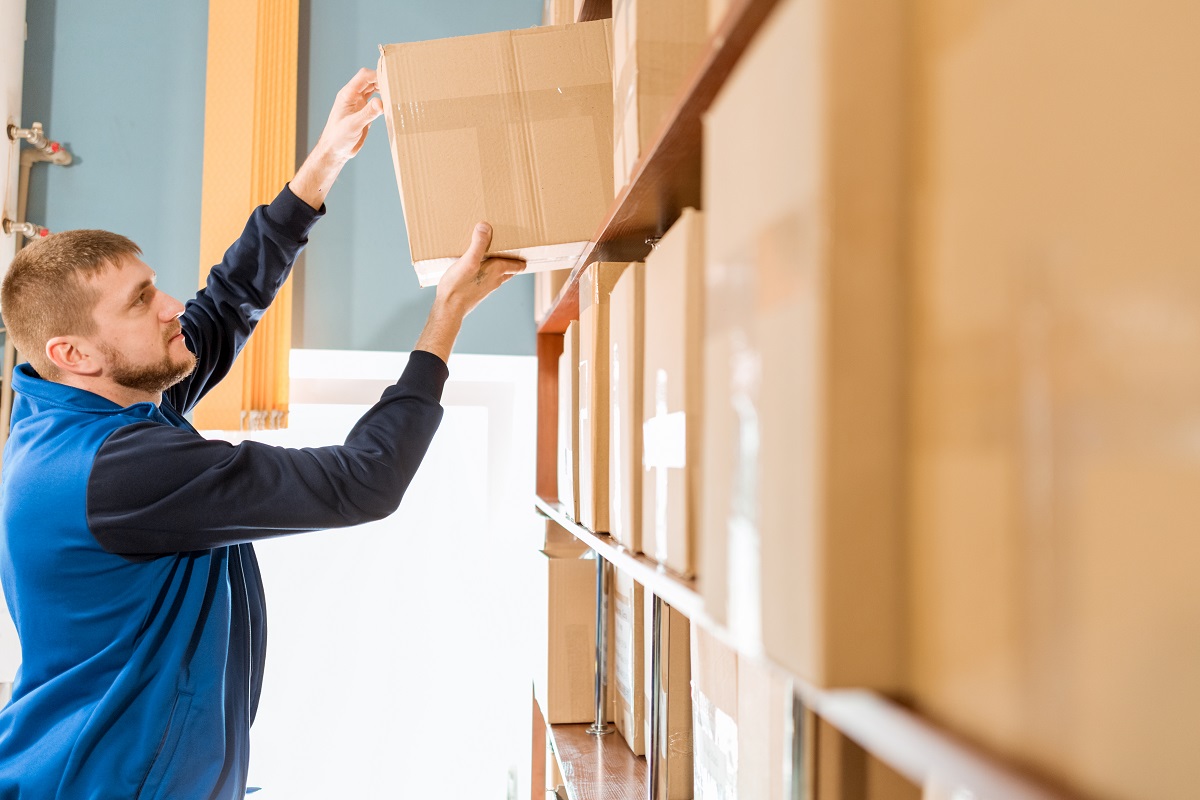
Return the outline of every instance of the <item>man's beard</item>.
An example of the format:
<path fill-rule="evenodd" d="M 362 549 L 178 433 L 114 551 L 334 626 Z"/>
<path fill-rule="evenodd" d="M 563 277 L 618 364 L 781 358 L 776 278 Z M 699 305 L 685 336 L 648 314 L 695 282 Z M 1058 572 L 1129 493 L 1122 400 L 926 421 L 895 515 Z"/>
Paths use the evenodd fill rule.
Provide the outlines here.
<path fill-rule="evenodd" d="M 133 365 L 118 351 L 105 345 L 100 346 L 109 362 L 108 374 L 114 382 L 123 387 L 147 393 L 161 393 L 178 383 L 191 374 L 195 368 L 197 361 L 195 356 L 185 348 L 186 358 L 174 360 L 168 351 L 159 362 L 149 365 Z"/>

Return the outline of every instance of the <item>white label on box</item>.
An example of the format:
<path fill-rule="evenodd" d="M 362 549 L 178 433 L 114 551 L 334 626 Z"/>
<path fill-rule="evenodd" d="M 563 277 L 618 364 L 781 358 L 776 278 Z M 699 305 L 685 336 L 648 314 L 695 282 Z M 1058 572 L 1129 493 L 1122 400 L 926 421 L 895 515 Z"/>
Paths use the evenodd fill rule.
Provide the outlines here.
<path fill-rule="evenodd" d="M 692 686 L 694 759 L 693 768 L 696 800 L 737 800 L 738 739 L 736 722 L 727 714 L 715 706 L 703 692 L 698 691 Z"/>
<path fill-rule="evenodd" d="M 644 448 L 643 461 L 645 468 L 682 468 L 686 466 L 686 412 L 679 411 L 674 413 L 658 415 L 646 421 L 643 427 L 643 442 Z"/>
<path fill-rule="evenodd" d="M 760 430 L 757 404 L 761 379 L 761 356 L 749 344 L 747 335 L 740 329 L 731 333 L 731 375 L 732 381 L 730 401 L 738 421 L 735 448 L 734 483 L 727 526 L 728 590 L 728 609 L 730 628 L 739 646 L 749 651 L 760 646 L 762 631 L 761 584 L 761 546 L 758 519 L 760 444 Z"/>
<path fill-rule="evenodd" d="M 625 435 L 622 429 L 622 417 L 620 409 L 621 378 L 619 345 L 615 341 L 611 343 L 610 372 L 610 494 L 610 532 L 616 540 L 628 546 L 630 542 L 631 532 L 625 529 L 625 517 L 623 505 L 624 485 L 624 462 L 623 443 Z"/>
<path fill-rule="evenodd" d="M 632 636 L 633 630 L 631 617 L 632 611 L 630 599 L 616 594 L 615 618 L 617 688 L 620 699 L 632 707 L 634 702 L 633 689 L 635 682 L 633 673 L 634 665 Z"/>

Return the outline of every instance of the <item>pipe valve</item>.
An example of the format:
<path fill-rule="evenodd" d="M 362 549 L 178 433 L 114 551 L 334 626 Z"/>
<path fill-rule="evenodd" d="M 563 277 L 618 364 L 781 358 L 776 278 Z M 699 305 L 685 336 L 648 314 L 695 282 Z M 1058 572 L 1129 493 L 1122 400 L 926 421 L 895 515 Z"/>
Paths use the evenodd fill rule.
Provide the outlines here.
<path fill-rule="evenodd" d="M 20 234 L 30 239 L 43 238 L 49 235 L 50 231 L 46 228 L 31 222 L 19 222 L 5 217 L 2 221 L 2 231 L 6 235 Z"/>
<path fill-rule="evenodd" d="M 7 127 L 7 132 L 9 139 L 15 141 L 21 139 L 28 141 L 31 146 L 38 149 L 46 156 L 53 158 L 64 150 L 59 142 L 47 139 L 42 123 L 34 122 L 29 129 L 19 128 L 11 123 Z"/>

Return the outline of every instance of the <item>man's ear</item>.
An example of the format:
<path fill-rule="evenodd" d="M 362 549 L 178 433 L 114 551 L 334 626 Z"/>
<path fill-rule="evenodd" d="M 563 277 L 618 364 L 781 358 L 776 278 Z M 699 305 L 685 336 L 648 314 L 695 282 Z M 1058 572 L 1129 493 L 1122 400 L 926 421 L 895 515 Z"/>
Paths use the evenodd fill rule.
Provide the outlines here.
<path fill-rule="evenodd" d="M 93 355 L 93 346 L 76 336 L 59 336 L 48 339 L 45 349 L 46 358 L 61 372 L 81 376 L 93 376 L 101 372 L 102 366 Z"/>

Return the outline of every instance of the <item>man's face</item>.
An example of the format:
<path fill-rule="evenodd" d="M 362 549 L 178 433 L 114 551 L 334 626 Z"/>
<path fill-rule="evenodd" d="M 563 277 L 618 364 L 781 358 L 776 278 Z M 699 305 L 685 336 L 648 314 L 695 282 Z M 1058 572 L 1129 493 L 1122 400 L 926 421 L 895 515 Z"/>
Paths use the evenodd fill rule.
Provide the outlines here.
<path fill-rule="evenodd" d="M 178 319 L 185 307 L 176 300 L 155 288 L 155 272 L 137 257 L 129 256 L 90 281 L 99 294 L 93 313 L 97 329 L 90 338 L 96 345 L 103 363 L 103 374 L 120 386 L 150 393 L 162 392 L 190 374 L 196 365 L 196 359 L 186 346 Z"/>

